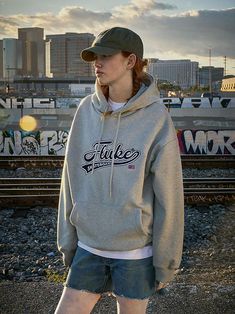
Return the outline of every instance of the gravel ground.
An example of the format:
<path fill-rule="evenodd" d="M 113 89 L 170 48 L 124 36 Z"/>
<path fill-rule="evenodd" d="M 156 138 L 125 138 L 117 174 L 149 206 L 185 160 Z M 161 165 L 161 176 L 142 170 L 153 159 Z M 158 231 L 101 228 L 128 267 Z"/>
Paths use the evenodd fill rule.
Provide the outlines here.
<path fill-rule="evenodd" d="M 185 232 L 183 256 L 180 270 L 174 280 L 165 291 L 164 295 L 155 294 L 150 300 L 147 313 L 179 314 L 188 313 L 224 313 L 228 314 L 234 313 L 235 303 L 234 267 L 235 213 L 235 205 L 228 206 L 220 204 L 208 206 L 185 206 Z M 0 314 L 15 313 L 20 314 L 53 313 L 63 288 L 62 283 L 67 271 L 62 264 L 61 257 L 56 248 L 56 229 L 57 209 L 52 207 L 16 208 L 1 209 L 0 214 L 0 309 Z M 7 170 L 0 170 L 0 177 L 21 177 L 25 176 L 40 177 L 60 176 L 61 170 L 50 171 L 32 170 L 17 169 L 17 171 Z M 223 169 L 203 170 L 195 172 L 186 169 L 183 176 L 223 176 L 230 177 L 234 176 L 234 169 Z M 95 314 L 102 313 L 116 313 L 115 306 L 115 300 L 112 296 L 104 295 L 94 311 Z"/>

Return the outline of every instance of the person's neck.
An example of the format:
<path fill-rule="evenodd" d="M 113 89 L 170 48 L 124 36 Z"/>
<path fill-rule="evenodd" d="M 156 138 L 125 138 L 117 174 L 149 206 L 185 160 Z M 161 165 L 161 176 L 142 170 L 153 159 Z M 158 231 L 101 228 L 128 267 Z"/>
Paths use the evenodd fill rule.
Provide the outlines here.
<path fill-rule="evenodd" d="M 117 87 L 117 85 L 113 85 L 109 86 L 109 97 L 113 102 L 122 103 L 126 102 L 130 99 L 132 95 L 133 83 L 131 82 L 130 81 L 128 85 L 125 81 L 125 84 L 120 85 L 120 83 Z"/>

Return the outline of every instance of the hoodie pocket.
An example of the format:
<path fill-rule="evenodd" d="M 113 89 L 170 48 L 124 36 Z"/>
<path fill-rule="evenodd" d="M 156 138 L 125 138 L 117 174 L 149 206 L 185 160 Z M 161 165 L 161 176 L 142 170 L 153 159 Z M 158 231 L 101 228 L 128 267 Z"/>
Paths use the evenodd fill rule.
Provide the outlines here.
<path fill-rule="evenodd" d="M 84 203 L 78 202 L 80 203 L 75 205 L 71 213 L 70 218 L 71 223 L 76 227 L 79 239 L 83 242 L 93 247 L 99 247 L 103 249 L 122 250 L 128 250 L 145 244 L 149 234 L 147 231 L 149 227 L 143 226 L 141 209 L 137 208 L 126 208 L 106 205 L 104 204 Z"/>
<path fill-rule="evenodd" d="M 139 235 L 143 234 L 147 236 L 149 236 L 151 233 L 150 229 L 152 228 L 152 221 L 151 217 L 149 217 L 145 214 L 143 212 L 140 208 L 136 208 L 136 213 L 135 217 L 136 223 L 136 231 Z"/>

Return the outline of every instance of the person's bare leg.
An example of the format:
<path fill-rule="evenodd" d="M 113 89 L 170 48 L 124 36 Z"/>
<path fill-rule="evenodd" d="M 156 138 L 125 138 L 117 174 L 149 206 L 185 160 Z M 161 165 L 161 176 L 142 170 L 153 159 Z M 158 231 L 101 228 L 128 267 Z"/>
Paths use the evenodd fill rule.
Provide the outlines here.
<path fill-rule="evenodd" d="M 101 296 L 102 295 L 74 289 L 66 287 L 64 289 L 61 297 L 54 314 L 90 314 L 90 313 Z"/>
<path fill-rule="evenodd" d="M 147 307 L 148 303 L 148 299 L 140 300 L 134 299 L 130 299 L 122 297 L 117 296 L 117 302 L 118 314 L 134 314 L 132 313 L 139 314 L 145 314 L 146 312 Z"/>

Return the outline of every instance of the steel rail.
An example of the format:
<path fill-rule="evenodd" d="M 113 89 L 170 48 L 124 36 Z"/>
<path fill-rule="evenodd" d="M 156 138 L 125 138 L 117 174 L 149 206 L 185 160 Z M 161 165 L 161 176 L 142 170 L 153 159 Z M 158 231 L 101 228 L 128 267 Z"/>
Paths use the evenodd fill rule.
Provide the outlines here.
<path fill-rule="evenodd" d="M 57 205 L 60 191 L 60 186 L 61 178 L 0 178 L 0 209 L 10 204 L 15 206 L 44 204 L 50 204 Z M 184 184 L 184 196 L 186 204 L 198 204 L 221 203 L 235 203 L 235 178 L 184 178 L 183 182 Z"/>

